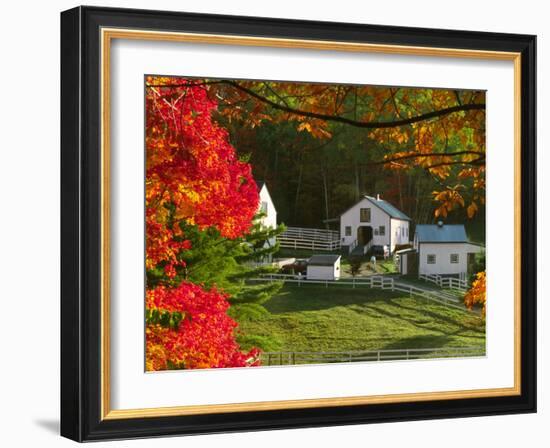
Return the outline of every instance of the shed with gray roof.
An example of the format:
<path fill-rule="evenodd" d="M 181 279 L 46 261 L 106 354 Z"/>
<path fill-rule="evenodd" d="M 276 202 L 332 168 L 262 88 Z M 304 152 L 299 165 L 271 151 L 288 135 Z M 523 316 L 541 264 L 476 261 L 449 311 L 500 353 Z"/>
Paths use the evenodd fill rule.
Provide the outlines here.
<path fill-rule="evenodd" d="M 314 255 L 308 260 L 307 267 L 307 280 L 338 280 L 340 277 L 340 266 L 341 256 L 339 255 L 323 254 L 325 255 Z"/>
<path fill-rule="evenodd" d="M 472 264 L 474 255 L 484 249 L 480 245 L 470 242 L 463 224 L 443 224 L 443 221 L 436 224 L 420 224 L 416 226 L 413 244 L 418 253 L 418 275 L 431 275 L 454 276 L 465 279 L 469 273 L 467 268 Z"/>

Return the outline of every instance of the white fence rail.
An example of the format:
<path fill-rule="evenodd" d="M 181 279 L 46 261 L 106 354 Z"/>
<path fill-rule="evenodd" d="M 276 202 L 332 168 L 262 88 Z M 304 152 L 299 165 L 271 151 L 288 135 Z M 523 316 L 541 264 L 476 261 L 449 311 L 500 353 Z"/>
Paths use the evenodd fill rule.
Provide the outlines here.
<path fill-rule="evenodd" d="M 341 245 L 339 232 L 334 230 L 318 229 L 294 227 L 288 227 L 277 239 L 279 243 L 280 247 L 286 248 L 299 249 L 330 251 L 336 251 L 340 249 Z"/>
<path fill-rule="evenodd" d="M 262 352 L 260 356 L 262 365 L 272 366 L 285 365 L 350 362 L 385 361 L 421 359 L 456 358 L 461 357 L 484 356 L 486 352 L 484 346 L 475 346 L 471 347 L 453 347 L 431 348 L 403 349 L 390 349 L 358 351 L 306 352 L 292 351 L 270 352 Z"/>
<path fill-rule="evenodd" d="M 282 281 L 286 283 L 294 283 L 299 286 L 316 284 L 323 285 L 327 288 L 330 286 L 341 285 L 349 285 L 353 288 L 360 287 L 378 288 L 379 289 L 403 292 L 426 300 L 431 301 L 466 312 L 472 312 L 461 304 L 460 298 L 435 290 L 422 289 L 421 287 L 397 281 L 392 277 L 386 276 L 379 276 L 357 277 L 347 279 L 331 280 L 309 280 L 303 276 L 299 275 L 285 274 L 265 274 L 259 278 L 251 279 L 249 281 Z"/>
<path fill-rule="evenodd" d="M 453 289 L 461 292 L 465 292 L 469 289 L 468 281 L 465 279 L 453 277 L 446 277 L 436 274 L 420 274 L 419 278 L 426 281 L 436 284 L 442 288 Z"/>

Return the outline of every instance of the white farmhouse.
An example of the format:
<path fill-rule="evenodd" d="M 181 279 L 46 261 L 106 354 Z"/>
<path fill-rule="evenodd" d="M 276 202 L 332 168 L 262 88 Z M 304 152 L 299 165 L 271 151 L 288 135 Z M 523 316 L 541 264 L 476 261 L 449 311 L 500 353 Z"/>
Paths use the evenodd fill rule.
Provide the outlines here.
<path fill-rule="evenodd" d="M 375 245 L 386 246 L 392 254 L 397 245 L 409 244 L 409 227 L 411 219 L 391 204 L 379 197 L 364 196 L 361 200 L 343 213 L 340 217 L 340 228 L 341 244 L 344 250 L 359 254 L 366 253 L 371 246 Z"/>
<path fill-rule="evenodd" d="M 467 274 L 469 262 L 475 254 L 481 251 L 482 247 L 470 242 L 467 237 L 464 225 L 444 225 L 441 221 L 437 224 L 431 225 L 417 225 L 414 237 L 414 247 L 418 254 L 418 275 L 430 275 L 457 276 L 461 278 L 465 278 Z"/>
<path fill-rule="evenodd" d="M 340 277 L 340 267 L 341 255 L 314 255 L 307 261 L 307 280 L 338 280 Z"/>
<path fill-rule="evenodd" d="M 269 191 L 265 182 L 260 182 L 256 181 L 257 185 L 260 199 L 259 203 L 258 212 L 262 212 L 264 215 L 260 220 L 262 227 L 267 228 L 271 228 L 273 229 L 277 227 L 277 212 L 272 199 L 270 195 Z M 273 236 L 267 243 L 272 246 L 275 245 L 275 239 Z"/>

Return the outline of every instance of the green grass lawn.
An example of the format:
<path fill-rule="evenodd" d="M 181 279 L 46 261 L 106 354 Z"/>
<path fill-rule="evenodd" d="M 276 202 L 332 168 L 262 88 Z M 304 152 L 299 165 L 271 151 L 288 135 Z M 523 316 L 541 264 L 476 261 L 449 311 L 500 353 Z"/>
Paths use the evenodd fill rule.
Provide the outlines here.
<path fill-rule="evenodd" d="M 243 337 L 243 348 L 248 349 L 253 345 L 246 341 L 246 334 L 254 334 L 271 341 L 264 351 L 339 351 L 480 346 L 485 344 L 485 326 L 482 320 L 474 315 L 421 299 L 412 298 L 396 293 L 364 287 L 354 289 L 342 285 L 325 287 L 314 285 L 299 286 L 286 284 L 280 292 L 264 304 L 269 313 L 262 317 L 239 322 L 240 331 Z"/>

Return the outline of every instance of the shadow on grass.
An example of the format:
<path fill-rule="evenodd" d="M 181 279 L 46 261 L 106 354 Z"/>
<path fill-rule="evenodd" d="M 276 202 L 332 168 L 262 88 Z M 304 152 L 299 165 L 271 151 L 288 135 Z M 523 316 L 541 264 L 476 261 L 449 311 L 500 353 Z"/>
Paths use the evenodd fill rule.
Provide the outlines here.
<path fill-rule="evenodd" d="M 471 331 L 480 333 L 484 333 L 485 329 L 481 319 L 465 310 L 460 312 L 459 318 L 450 317 L 447 313 L 442 310 L 442 312 L 437 312 L 424 308 L 422 314 L 427 317 L 430 317 L 439 321 L 445 322 L 458 327 L 464 331 Z M 418 312 L 418 309 L 404 304 L 403 301 L 391 300 L 392 305 L 413 312 Z"/>
<path fill-rule="evenodd" d="M 292 312 L 313 311 L 319 311 L 342 306 L 359 305 L 371 304 L 380 301 L 386 302 L 391 299 L 399 297 L 399 295 L 393 292 L 381 290 L 375 290 L 364 287 L 355 288 L 339 286 L 320 287 L 309 285 L 300 286 L 302 287 L 285 285 L 279 294 L 270 299 L 264 306 L 273 315 Z"/>
<path fill-rule="evenodd" d="M 405 306 L 392 299 L 391 305 L 396 308 L 395 313 L 379 306 L 372 306 L 370 307 L 385 317 L 400 320 L 424 331 L 430 331 L 449 336 L 456 335 L 467 331 L 477 333 L 480 337 L 484 337 L 483 332 L 481 329 L 465 325 L 456 319 L 452 319 L 442 313 L 437 313 L 423 309 L 423 316 L 426 320 L 419 321 L 418 318 L 409 317 L 407 314 L 401 313 L 397 310 L 400 308 L 410 311 L 419 312 L 414 308 Z M 471 337 L 477 337 L 473 333 Z"/>
<path fill-rule="evenodd" d="M 382 347 L 382 350 L 405 349 L 437 348 L 443 347 L 453 339 L 447 335 L 419 335 L 401 339 L 393 342 Z"/>

